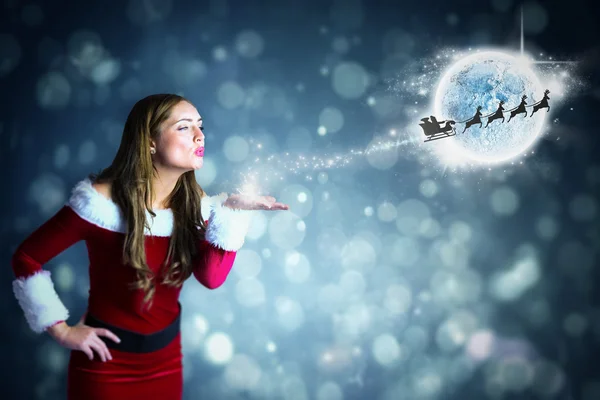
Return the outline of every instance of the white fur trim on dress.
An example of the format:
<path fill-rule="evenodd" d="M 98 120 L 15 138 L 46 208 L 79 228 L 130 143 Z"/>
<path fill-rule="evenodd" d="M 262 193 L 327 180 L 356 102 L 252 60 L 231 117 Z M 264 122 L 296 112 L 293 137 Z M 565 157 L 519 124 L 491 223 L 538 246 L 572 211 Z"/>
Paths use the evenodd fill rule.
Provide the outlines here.
<path fill-rule="evenodd" d="M 67 204 L 83 219 L 95 225 L 111 231 L 125 233 L 126 229 L 125 219 L 116 203 L 99 193 L 92 185 L 89 177 L 75 184 L 72 194 Z M 201 209 L 202 217 L 206 220 L 211 220 L 211 212 L 215 209 L 215 223 L 208 233 L 212 239 L 214 244 L 225 249 L 239 248 L 243 243 L 250 219 L 250 213 L 246 210 L 235 210 L 221 206 L 228 196 L 225 192 L 215 196 L 204 196 L 201 201 Z M 174 223 L 172 210 L 167 209 L 163 210 L 155 210 L 156 217 L 152 217 L 146 209 L 146 216 L 150 229 L 145 228 L 145 235 L 150 235 L 166 237 L 171 236 Z"/>
<path fill-rule="evenodd" d="M 23 278 L 19 278 L 13 281 L 13 291 L 20 305 L 23 310 L 27 321 L 31 329 L 37 333 L 41 333 L 57 322 L 68 319 L 69 313 L 56 292 L 49 271 L 43 270 L 30 276 Z"/>
<path fill-rule="evenodd" d="M 208 206 L 210 210 L 209 214 L 207 231 L 205 237 L 208 242 L 220 248 L 230 251 L 237 251 L 242 247 L 251 221 L 252 212 L 248 210 L 234 209 L 224 206 L 223 203 L 226 199 L 227 194 L 221 194 L 210 199 Z"/>
<path fill-rule="evenodd" d="M 80 217 L 89 222 L 111 231 L 125 233 L 126 229 L 125 221 L 119 208 L 116 203 L 102 195 L 93 188 L 91 180 L 86 178 L 75 185 L 72 195 L 67 203 Z M 155 210 L 156 217 L 153 217 L 146 209 L 146 216 L 150 229 L 145 228 L 145 235 L 163 236 L 167 237 L 171 235 L 174 223 L 172 211 L 169 209 L 164 210 Z"/>

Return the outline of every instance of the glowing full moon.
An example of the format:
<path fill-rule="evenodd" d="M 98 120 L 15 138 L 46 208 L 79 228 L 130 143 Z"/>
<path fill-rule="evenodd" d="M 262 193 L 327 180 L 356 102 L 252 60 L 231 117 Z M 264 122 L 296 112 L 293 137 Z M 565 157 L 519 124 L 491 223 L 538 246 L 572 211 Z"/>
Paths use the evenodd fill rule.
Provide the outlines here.
<path fill-rule="evenodd" d="M 526 101 L 528 106 L 542 99 L 544 89 L 527 59 L 520 56 L 498 51 L 485 51 L 466 56 L 452 65 L 440 80 L 435 97 L 435 114 L 439 120 L 455 119 L 457 135 L 450 138 L 439 141 L 445 152 L 452 152 L 452 157 L 490 163 L 507 161 L 526 152 L 540 135 L 547 113 L 547 109 L 538 110 L 531 118 L 533 107 L 526 107 L 527 114 L 518 114 L 509 121 L 510 114 L 509 110 L 518 106 L 523 95 L 527 95 Z M 501 100 L 504 101 L 504 122 L 500 119 L 492 121 L 486 129 L 488 119 L 483 117 L 496 111 Z M 466 123 L 458 123 L 471 118 L 475 115 L 477 106 L 481 106 L 482 126 L 474 125 L 463 131 Z"/>

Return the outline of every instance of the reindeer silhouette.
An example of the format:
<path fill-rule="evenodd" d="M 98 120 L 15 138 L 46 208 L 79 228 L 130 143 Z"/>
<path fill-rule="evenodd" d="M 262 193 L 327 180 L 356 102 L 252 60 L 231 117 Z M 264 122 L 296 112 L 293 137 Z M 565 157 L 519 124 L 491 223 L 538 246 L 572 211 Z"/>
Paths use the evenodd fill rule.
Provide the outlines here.
<path fill-rule="evenodd" d="M 483 107 L 479 106 L 478 105 L 476 113 L 472 119 L 466 122 L 465 127 L 463 131 L 463 134 L 466 130 L 466 129 L 473 125 L 478 124 L 480 124 L 480 128 L 482 126 L 481 115 L 482 115 L 480 111 L 482 108 Z"/>
<path fill-rule="evenodd" d="M 548 100 L 549 100 L 549 96 L 548 95 L 550 92 L 547 88 L 544 93 L 543 99 L 536 105 L 534 105 L 533 110 L 530 116 L 531 118 L 535 112 L 543 108 L 547 108 L 547 112 L 549 112 L 550 108 Z"/>
<path fill-rule="evenodd" d="M 528 98 L 526 97 L 528 96 L 524 95 L 522 96 L 522 100 L 518 107 L 515 110 L 511 111 L 509 121 L 508 119 L 508 123 L 514 116 L 519 114 L 521 113 L 525 113 L 525 117 L 527 116 L 526 105 L 527 104 L 525 100 Z"/>
<path fill-rule="evenodd" d="M 493 115 L 488 118 L 488 121 L 485 127 L 486 127 L 493 121 L 497 119 L 502 119 L 502 122 L 504 122 L 504 118 L 505 120 L 503 113 L 504 110 L 503 105 L 505 103 L 502 99 L 497 110 Z"/>

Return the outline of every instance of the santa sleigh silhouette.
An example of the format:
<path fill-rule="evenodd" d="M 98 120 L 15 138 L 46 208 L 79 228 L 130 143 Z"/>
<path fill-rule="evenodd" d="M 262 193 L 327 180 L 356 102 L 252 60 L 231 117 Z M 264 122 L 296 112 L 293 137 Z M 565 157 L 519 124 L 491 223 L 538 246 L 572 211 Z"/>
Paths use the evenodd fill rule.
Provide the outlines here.
<path fill-rule="evenodd" d="M 465 124 L 462 134 L 471 126 L 478 124 L 480 128 L 484 125 L 482 119 L 488 118 L 485 128 L 493 121 L 501 118 L 503 124 L 505 120 L 504 113 L 506 112 L 510 113 L 509 122 L 516 116 L 522 114 L 528 115 L 527 108 L 533 107 L 530 118 L 539 110 L 546 107 L 548 113 L 550 109 L 549 100 L 549 95 L 550 91 L 546 88 L 543 98 L 534 104 L 528 105 L 526 101 L 527 96 L 523 95 L 519 105 L 509 110 L 505 110 L 503 106 L 505 102 L 501 100 L 497 110 L 483 117 L 481 111 L 483 106 L 478 106 L 474 116 L 463 121 L 456 122 L 452 120 L 438 122 L 434 116 L 430 116 L 430 118 L 422 118 L 420 125 L 427 137 L 426 142 L 456 135 L 455 124 Z M 444 126 L 440 125 L 445 122 Z"/>
<path fill-rule="evenodd" d="M 451 120 L 446 121 L 444 120 L 438 122 L 434 116 L 431 116 L 431 121 L 427 118 L 422 118 L 420 125 L 424 132 L 427 138 L 424 142 L 426 142 L 443 138 L 450 137 L 456 135 L 456 131 L 454 127 L 455 121 Z M 445 125 L 440 125 L 445 122 Z"/>

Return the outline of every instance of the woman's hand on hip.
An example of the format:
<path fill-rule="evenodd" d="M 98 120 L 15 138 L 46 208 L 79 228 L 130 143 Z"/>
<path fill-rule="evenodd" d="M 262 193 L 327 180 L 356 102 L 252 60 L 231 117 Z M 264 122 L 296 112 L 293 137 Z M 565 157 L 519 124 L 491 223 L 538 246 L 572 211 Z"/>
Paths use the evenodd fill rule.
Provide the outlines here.
<path fill-rule="evenodd" d="M 100 336 L 106 337 L 118 343 L 121 341 L 115 334 L 108 330 L 103 328 L 96 328 L 88 326 L 83 323 L 84 318 L 82 318 L 77 325 L 71 327 L 64 322 L 55 325 L 47 329 L 47 332 L 62 346 L 69 349 L 78 350 L 84 352 L 91 361 L 94 357 L 93 351 L 97 353 L 102 361 L 112 360 L 112 357 L 105 343 L 101 340 Z"/>

